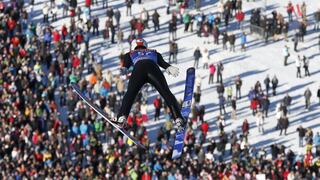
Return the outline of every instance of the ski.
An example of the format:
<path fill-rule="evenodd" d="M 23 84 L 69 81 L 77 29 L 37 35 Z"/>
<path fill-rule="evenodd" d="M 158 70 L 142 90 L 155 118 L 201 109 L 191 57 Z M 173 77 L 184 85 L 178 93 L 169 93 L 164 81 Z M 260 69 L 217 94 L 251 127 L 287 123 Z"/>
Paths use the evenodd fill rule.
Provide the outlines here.
<path fill-rule="evenodd" d="M 192 102 L 194 85 L 195 77 L 195 69 L 193 68 L 188 68 L 186 78 L 185 87 L 184 98 L 182 106 L 181 113 L 184 119 L 188 121 L 188 117 L 191 110 L 191 106 Z M 174 143 L 173 148 L 172 159 L 176 159 L 181 157 L 183 149 L 184 144 L 185 130 L 185 129 L 181 132 L 177 132 L 176 134 Z"/>
<path fill-rule="evenodd" d="M 100 108 L 92 102 L 81 92 L 80 87 L 76 84 L 71 84 L 72 87 L 78 96 L 90 107 L 97 113 L 102 117 L 110 124 L 114 127 L 125 136 L 129 138 L 131 140 L 137 145 L 144 149 L 146 149 L 146 147 L 139 142 L 135 137 L 131 136 L 129 132 L 115 124 L 108 118 L 106 113 Z"/>

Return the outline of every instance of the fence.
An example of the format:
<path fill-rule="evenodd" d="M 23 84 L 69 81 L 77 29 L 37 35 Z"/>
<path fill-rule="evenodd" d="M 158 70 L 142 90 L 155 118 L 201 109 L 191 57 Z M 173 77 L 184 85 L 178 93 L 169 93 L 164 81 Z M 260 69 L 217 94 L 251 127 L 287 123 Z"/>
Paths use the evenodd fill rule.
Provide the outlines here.
<path fill-rule="evenodd" d="M 250 28 L 250 33 L 254 35 L 257 35 L 260 39 L 265 38 L 265 29 L 259 26 L 255 25 L 252 25 L 251 23 Z"/>

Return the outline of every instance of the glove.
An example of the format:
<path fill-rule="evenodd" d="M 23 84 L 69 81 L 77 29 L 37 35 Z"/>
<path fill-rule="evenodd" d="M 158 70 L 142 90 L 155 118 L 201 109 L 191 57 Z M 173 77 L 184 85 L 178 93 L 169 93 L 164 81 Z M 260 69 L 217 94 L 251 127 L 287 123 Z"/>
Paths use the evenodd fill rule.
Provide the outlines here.
<path fill-rule="evenodd" d="M 166 71 L 168 74 L 174 76 L 172 77 L 177 77 L 179 74 L 179 68 L 173 66 L 169 66 L 166 70 Z"/>

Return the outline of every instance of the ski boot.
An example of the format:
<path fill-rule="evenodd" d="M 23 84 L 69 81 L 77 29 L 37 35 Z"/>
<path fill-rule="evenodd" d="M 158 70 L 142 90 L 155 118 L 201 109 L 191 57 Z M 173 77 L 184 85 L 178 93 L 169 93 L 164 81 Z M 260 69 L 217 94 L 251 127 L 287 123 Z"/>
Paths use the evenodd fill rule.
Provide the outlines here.
<path fill-rule="evenodd" d="M 183 119 L 179 118 L 178 117 L 175 121 L 177 128 L 177 130 L 179 133 L 185 130 L 186 126 L 186 121 Z"/>
<path fill-rule="evenodd" d="M 119 118 L 117 117 L 110 118 L 112 119 L 110 121 L 115 124 L 121 128 L 123 128 L 125 124 L 125 122 L 127 118 L 124 116 L 120 116 Z"/>

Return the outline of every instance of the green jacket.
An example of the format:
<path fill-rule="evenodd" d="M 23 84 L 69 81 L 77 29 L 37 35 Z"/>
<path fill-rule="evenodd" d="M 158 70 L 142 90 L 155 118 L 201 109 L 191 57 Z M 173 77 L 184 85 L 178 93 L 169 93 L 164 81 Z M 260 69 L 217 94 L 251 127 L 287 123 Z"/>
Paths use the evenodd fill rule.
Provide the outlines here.
<path fill-rule="evenodd" d="M 191 16 L 190 15 L 186 13 L 185 15 L 184 13 L 183 20 L 184 25 L 185 24 L 190 23 L 191 19 Z"/>

